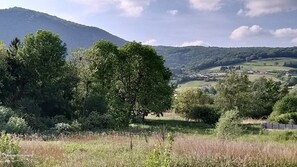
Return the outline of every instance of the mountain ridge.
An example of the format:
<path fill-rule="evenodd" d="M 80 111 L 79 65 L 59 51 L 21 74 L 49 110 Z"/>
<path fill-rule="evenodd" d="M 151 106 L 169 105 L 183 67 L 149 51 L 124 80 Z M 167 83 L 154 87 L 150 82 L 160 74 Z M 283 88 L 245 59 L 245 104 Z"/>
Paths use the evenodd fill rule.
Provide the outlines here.
<path fill-rule="evenodd" d="M 0 39 L 3 40 L 8 45 L 12 39 L 16 37 L 22 39 L 26 35 L 30 33 L 34 33 L 38 30 L 48 30 L 59 35 L 66 44 L 69 52 L 76 48 L 87 48 L 91 46 L 95 42 L 100 39 L 105 39 L 110 41 L 114 43 L 119 46 L 122 46 L 127 41 L 108 32 L 102 29 L 96 27 L 88 26 L 73 22 L 65 20 L 56 16 L 53 16 L 45 13 L 23 8 L 17 7 L 5 9 L 0 9 Z"/>

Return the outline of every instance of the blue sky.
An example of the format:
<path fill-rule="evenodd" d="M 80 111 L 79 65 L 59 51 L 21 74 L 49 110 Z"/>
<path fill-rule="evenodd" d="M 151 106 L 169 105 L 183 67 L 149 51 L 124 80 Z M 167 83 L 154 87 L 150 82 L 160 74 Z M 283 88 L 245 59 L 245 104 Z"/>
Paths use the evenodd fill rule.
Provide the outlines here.
<path fill-rule="evenodd" d="M 242 46 L 270 46 L 274 47 L 293 46 L 297 46 L 297 0 L 0 0 L 0 9 L 13 7 L 17 6 L 42 12 L 57 16 L 64 19 L 87 25 L 101 28 L 113 34 L 130 41 L 135 40 L 146 44 L 157 45 L 182 46 L 196 45 L 209 46 L 235 47 Z"/>

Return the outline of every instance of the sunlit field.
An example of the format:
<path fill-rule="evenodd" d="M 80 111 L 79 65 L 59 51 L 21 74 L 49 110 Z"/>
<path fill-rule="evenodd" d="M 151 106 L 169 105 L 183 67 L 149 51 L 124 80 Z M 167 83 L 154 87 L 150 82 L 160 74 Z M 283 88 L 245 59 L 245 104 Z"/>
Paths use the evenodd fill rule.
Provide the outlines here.
<path fill-rule="evenodd" d="M 52 167 L 53 166 L 78 167 L 85 166 L 89 167 L 96 166 L 145 166 L 149 155 L 158 145 L 162 147 L 168 143 L 166 137 L 169 133 L 173 134 L 174 139 L 171 152 L 170 151 L 171 166 L 265 166 L 297 166 L 297 144 L 295 141 L 297 133 L 293 131 L 293 136 L 285 137 L 289 131 L 273 131 L 263 130 L 259 124 L 264 120 L 244 120 L 243 124 L 246 130 L 244 135 L 239 138 L 232 140 L 222 140 L 217 138 L 213 133 L 214 126 L 211 126 L 200 123 L 186 121 L 173 113 L 165 113 L 163 117 L 157 118 L 152 115 L 149 116 L 145 124 L 133 124 L 125 132 L 109 131 L 93 133 L 68 134 L 52 137 L 36 136 L 27 137 L 19 140 L 22 155 L 27 155 L 34 166 Z"/>

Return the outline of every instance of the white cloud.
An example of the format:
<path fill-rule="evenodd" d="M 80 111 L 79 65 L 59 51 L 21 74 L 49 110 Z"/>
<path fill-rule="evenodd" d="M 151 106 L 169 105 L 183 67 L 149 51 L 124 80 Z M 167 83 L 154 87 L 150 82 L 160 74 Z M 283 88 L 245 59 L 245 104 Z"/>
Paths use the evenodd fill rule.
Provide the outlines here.
<path fill-rule="evenodd" d="M 287 28 L 281 28 L 283 29 L 278 29 L 274 31 L 272 31 L 272 33 L 275 37 L 282 38 L 286 37 L 291 38 L 297 37 L 297 29 Z"/>
<path fill-rule="evenodd" d="M 177 15 L 179 11 L 177 10 L 168 10 L 167 13 L 173 16 Z"/>
<path fill-rule="evenodd" d="M 221 3 L 220 4 L 221 0 L 189 0 L 191 6 L 195 9 L 203 11 L 215 11 L 220 9 L 222 4 Z"/>
<path fill-rule="evenodd" d="M 271 32 L 275 37 L 280 38 L 288 38 L 292 39 L 291 42 L 295 44 L 297 44 L 297 29 L 287 28 L 281 28 L 283 29 L 278 29 L 274 31 Z"/>
<path fill-rule="evenodd" d="M 291 43 L 292 41 L 292 43 L 297 45 L 297 37 L 296 38 L 292 39 Z"/>
<path fill-rule="evenodd" d="M 141 15 L 145 7 L 149 5 L 152 0 L 114 0 L 117 4 L 118 8 L 119 8 L 124 11 L 124 15 L 131 17 L 137 17 Z"/>
<path fill-rule="evenodd" d="M 258 35 L 262 32 L 263 29 L 258 25 L 254 25 L 250 27 L 246 26 L 241 26 L 236 29 L 231 33 L 230 38 L 234 40 L 240 40 L 244 38 L 250 37 Z"/>
<path fill-rule="evenodd" d="M 181 46 L 183 47 L 190 46 L 210 46 L 210 43 L 199 40 L 195 41 L 193 41 L 187 42 L 189 41 L 184 42 Z"/>
<path fill-rule="evenodd" d="M 130 17 L 137 17 L 141 16 L 142 12 L 144 11 L 145 7 L 149 6 L 152 0 L 67 0 L 73 2 L 87 6 L 90 11 L 93 12 L 98 12 L 106 10 L 115 6 L 123 12 L 123 15 Z"/>
<path fill-rule="evenodd" d="M 246 16 L 253 17 L 270 14 L 276 13 L 280 12 L 285 11 L 297 10 L 297 1 L 295 0 L 245 0 L 245 9 L 240 9 L 237 14 Z"/>
<path fill-rule="evenodd" d="M 151 39 L 142 43 L 145 45 L 148 45 L 155 46 L 157 42 L 157 40 L 153 39 Z"/>
<path fill-rule="evenodd" d="M 107 7 L 113 5 L 112 2 L 113 4 L 112 0 L 68 0 L 68 1 L 77 3 L 82 5 L 87 6 L 90 11 L 88 12 L 98 12 L 106 10 Z"/>

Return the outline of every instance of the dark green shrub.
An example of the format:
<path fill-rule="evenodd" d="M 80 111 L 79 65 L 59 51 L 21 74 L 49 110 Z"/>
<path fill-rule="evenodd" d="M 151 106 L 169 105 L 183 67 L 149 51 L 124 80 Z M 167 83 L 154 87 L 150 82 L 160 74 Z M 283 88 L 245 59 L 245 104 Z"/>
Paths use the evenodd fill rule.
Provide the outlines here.
<path fill-rule="evenodd" d="M 214 124 L 219 121 L 218 120 L 220 116 L 219 110 L 213 106 L 207 105 L 200 105 L 195 107 L 187 114 L 187 118 L 190 119 L 196 120 L 200 120 L 207 124 Z"/>
<path fill-rule="evenodd" d="M 83 124 L 81 125 L 83 130 L 93 130 L 104 129 L 113 128 L 114 126 L 114 121 L 111 115 L 107 114 L 100 115 L 102 114 L 95 112 L 91 112 L 89 116 L 81 118 L 78 120 Z"/>
<path fill-rule="evenodd" d="M 237 110 L 231 110 L 226 112 L 220 117 L 218 124 L 217 122 L 215 131 L 217 136 L 218 137 L 224 139 L 230 139 L 238 137 L 243 131 L 243 130 L 240 124 L 241 124 L 241 119 Z"/>
<path fill-rule="evenodd" d="M 7 123 L 10 117 L 14 115 L 14 111 L 12 109 L 1 106 L 0 107 L 0 130 L 5 130 L 6 123 Z"/>

